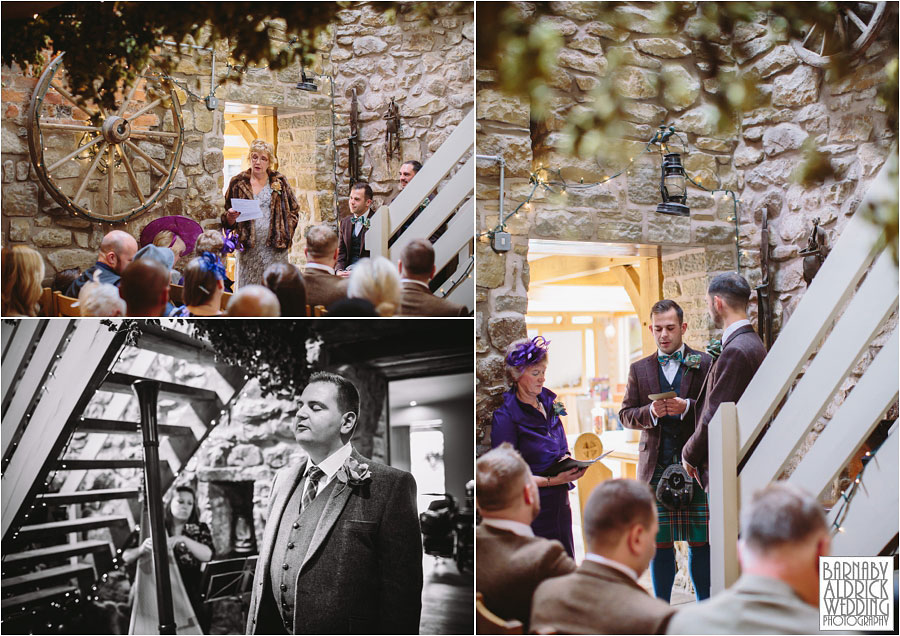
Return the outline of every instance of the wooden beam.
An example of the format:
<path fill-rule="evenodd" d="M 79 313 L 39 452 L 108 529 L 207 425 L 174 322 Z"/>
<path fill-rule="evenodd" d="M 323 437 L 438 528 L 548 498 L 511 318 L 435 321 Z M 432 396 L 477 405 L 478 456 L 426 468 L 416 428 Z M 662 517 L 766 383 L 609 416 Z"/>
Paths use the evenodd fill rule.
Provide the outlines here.
<path fill-rule="evenodd" d="M 235 129 L 249 145 L 253 141 L 258 138 L 256 129 L 245 120 L 236 120 L 226 123 L 226 132 L 229 127 Z"/>
<path fill-rule="evenodd" d="M 263 116 L 261 115 L 258 120 L 258 130 L 259 136 L 258 138 L 272 144 L 275 149 L 277 157 L 277 132 L 278 130 L 276 117 L 272 116 Z"/>
<path fill-rule="evenodd" d="M 657 258 L 641 258 L 639 271 L 640 287 L 640 308 L 638 316 L 642 326 L 642 349 L 644 355 L 649 355 L 657 350 L 656 344 L 650 331 L 650 310 L 654 303 L 662 299 L 662 282 L 661 261 Z"/>

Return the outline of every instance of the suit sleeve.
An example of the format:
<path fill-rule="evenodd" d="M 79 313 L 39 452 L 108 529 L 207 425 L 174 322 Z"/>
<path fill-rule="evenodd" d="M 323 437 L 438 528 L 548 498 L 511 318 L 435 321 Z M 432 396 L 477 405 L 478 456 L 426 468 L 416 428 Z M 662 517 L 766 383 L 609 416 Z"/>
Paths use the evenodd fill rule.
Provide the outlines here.
<path fill-rule="evenodd" d="M 539 564 L 540 580 L 553 577 L 560 576 L 571 573 L 576 569 L 576 565 L 573 559 L 569 557 L 562 545 L 557 542 L 553 542 L 547 551 Z"/>
<path fill-rule="evenodd" d="M 345 231 L 343 220 L 339 224 L 339 245 L 338 256 L 335 267 L 335 271 L 345 270 L 349 259 L 343 235 Z"/>
<path fill-rule="evenodd" d="M 380 627 L 384 634 L 418 634 L 421 610 L 421 598 L 423 583 L 422 560 L 423 556 L 421 535 L 416 503 L 416 484 L 412 474 L 404 473 L 395 483 L 385 508 L 378 540 L 379 558 L 382 565 L 380 572 Z"/>
<path fill-rule="evenodd" d="M 646 429 L 653 428 L 655 424 L 650 411 L 651 403 L 641 404 L 644 400 L 639 382 L 637 378 L 636 364 L 632 364 L 629 371 L 629 375 L 626 387 L 626 391 L 618 417 L 624 427 L 632 429 Z"/>
<path fill-rule="evenodd" d="M 722 402 L 736 402 L 743 393 L 752 378 L 753 373 L 747 371 L 755 367 L 742 349 L 735 347 L 724 350 L 715 364 L 715 369 L 710 371 L 713 375 L 708 383 L 703 405 L 703 412 L 696 414 L 696 422 L 694 432 L 683 447 L 682 457 L 690 464 L 698 469 L 708 462 L 708 426 Z"/>

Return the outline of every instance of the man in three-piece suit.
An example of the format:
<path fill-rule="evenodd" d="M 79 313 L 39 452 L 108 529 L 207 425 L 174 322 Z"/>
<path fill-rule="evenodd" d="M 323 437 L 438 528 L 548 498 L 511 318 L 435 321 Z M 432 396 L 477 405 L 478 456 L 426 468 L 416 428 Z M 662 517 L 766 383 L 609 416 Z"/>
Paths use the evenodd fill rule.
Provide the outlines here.
<path fill-rule="evenodd" d="M 655 303 L 651 309 L 650 329 L 659 351 L 632 364 L 619 418 L 624 427 L 641 430 L 639 449 L 638 479 L 649 483 L 654 492 L 667 466 L 680 463 L 682 446 L 694 431 L 697 398 L 712 361 L 711 356 L 688 347 L 682 340 L 687 328 L 681 307 L 672 300 L 665 299 Z M 709 597 L 710 579 L 708 534 L 708 507 L 704 491 L 695 484 L 691 500 L 687 504 L 675 509 L 670 509 L 658 502 L 659 530 L 656 540 L 657 550 L 650 567 L 655 597 L 669 601 L 676 572 L 674 541 L 687 541 L 689 545 L 689 567 L 698 601 Z M 673 391 L 678 397 L 653 401 L 649 396 Z"/>
<path fill-rule="evenodd" d="M 707 491 L 709 483 L 708 464 L 708 426 L 720 404 L 724 402 L 738 402 L 766 355 L 766 348 L 747 318 L 747 308 L 751 294 L 749 285 L 743 277 L 736 273 L 729 272 L 716 276 L 708 286 L 707 299 L 709 314 L 717 328 L 724 328 L 721 353 L 710 369 L 698 399 L 698 417 L 694 432 L 683 448 L 682 460 L 685 470 L 697 478 Z"/>
<path fill-rule="evenodd" d="M 668 604 L 649 595 L 638 583 L 639 576 L 647 567 L 655 551 L 655 539 L 658 527 L 654 495 L 646 483 L 631 479 L 613 479 L 601 483 L 592 492 L 584 508 L 583 525 L 586 538 L 586 558 L 572 574 L 547 579 L 537 587 L 532 604 L 531 633 L 589 634 L 662 634 L 675 609 Z"/>
<path fill-rule="evenodd" d="M 279 470 L 273 482 L 265 532 L 258 559 L 248 617 L 247 634 L 418 634 L 422 589 L 422 547 L 416 505 L 416 484 L 411 474 L 363 458 L 348 444 L 359 415 L 359 395 L 355 386 L 340 375 L 315 372 L 300 396 L 294 435 L 309 459 Z"/>
<path fill-rule="evenodd" d="M 475 589 L 482 594 L 485 607 L 505 620 L 520 620 L 527 633 L 533 595 L 538 584 L 549 578 L 570 573 L 575 569 L 575 564 L 559 541 L 535 536 L 530 525 L 538 515 L 540 508 L 540 499 L 537 486 L 528 465 L 521 456 L 507 441 L 478 458 L 476 465 L 477 506 L 483 520 L 476 528 L 476 551 L 478 558 Z"/>
<path fill-rule="evenodd" d="M 363 182 L 357 182 L 352 185 L 348 201 L 350 214 L 341 219 L 340 226 L 340 241 L 336 269 L 339 275 L 349 276 L 349 268 L 359 260 L 368 257 L 370 253 L 365 246 L 365 237 L 373 217 L 376 211 L 371 209 L 374 194 L 370 184 Z"/>
<path fill-rule="evenodd" d="M 415 239 L 406 244 L 401 253 L 399 268 L 401 276 L 401 306 L 400 315 L 411 316 L 465 317 L 468 311 L 464 306 L 436 296 L 430 290 L 428 283 L 435 274 L 435 253 L 431 243 L 425 239 Z"/>
<path fill-rule="evenodd" d="M 307 257 L 307 263 L 304 267 L 302 273 L 306 291 L 307 305 L 321 305 L 327 307 L 338 300 L 346 297 L 347 291 L 347 279 L 336 275 L 335 268 L 338 251 L 338 237 L 334 230 L 326 224 L 319 224 L 309 228 L 306 238 L 307 242 L 305 253 Z"/>

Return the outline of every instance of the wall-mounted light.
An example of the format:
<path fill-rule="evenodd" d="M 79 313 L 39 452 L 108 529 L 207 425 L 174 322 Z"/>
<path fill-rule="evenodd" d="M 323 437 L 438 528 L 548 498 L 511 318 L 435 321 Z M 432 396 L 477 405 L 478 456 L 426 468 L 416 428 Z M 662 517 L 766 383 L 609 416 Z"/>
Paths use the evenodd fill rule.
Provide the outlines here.
<path fill-rule="evenodd" d="M 296 88 L 303 91 L 314 92 L 318 91 L 318 85 L 314 82 L 312 77 L 307 76 L 305 72 L 305 68 L 301 67 L 301 81 L 297 83 Z"/>
<path fill-rule="evenodd" d="M 415 407 L 417 404 L 417 402 L 415 401 L 410 401 L 409 404 L 410 407 Z"/>
<path fill-rule="evenodd" d="M 690 215 L 690 210 L 686 205 L 687 196 L 686 185 L 686 177 L 680 154 L 671 152 L 664 155 L 661 170 L 660 190 L 663 200 L 657 207 L 657 213 L 686 217 Z"/>
<path fill-rule="evenodd" d="M 604 329 L 604 333 L 607 339 L 612 340 L 616 335 L 616 330 L 614 325 L 611 321 Z"/>

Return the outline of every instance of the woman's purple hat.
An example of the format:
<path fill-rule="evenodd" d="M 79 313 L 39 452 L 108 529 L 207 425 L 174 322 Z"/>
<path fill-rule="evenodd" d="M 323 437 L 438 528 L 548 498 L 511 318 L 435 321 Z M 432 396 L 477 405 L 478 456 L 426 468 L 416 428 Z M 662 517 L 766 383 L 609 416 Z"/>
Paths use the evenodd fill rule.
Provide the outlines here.
<path fill-rule="evenodd" d="M 542 336 L 537 336 L 528 342 L 519 345 L 507 355 L 505 361 L 508 366 L 512 367 L 521 368 L 532 365 L 537 363 L 546 356 L 550 342 Z"/>
<path fill-rule="evenodd" d="M 203 227 L 196 221 L 185 216 L 174 215 L 162 217 L 153 221 L 146 226 L 141 233 L 139 242 L 142 247 L 153 242 L 154 237 L 162 231 L 171 231 L 185 243 L 185 255 L 193 253 L 198 236 L 203 232 Z"/>

